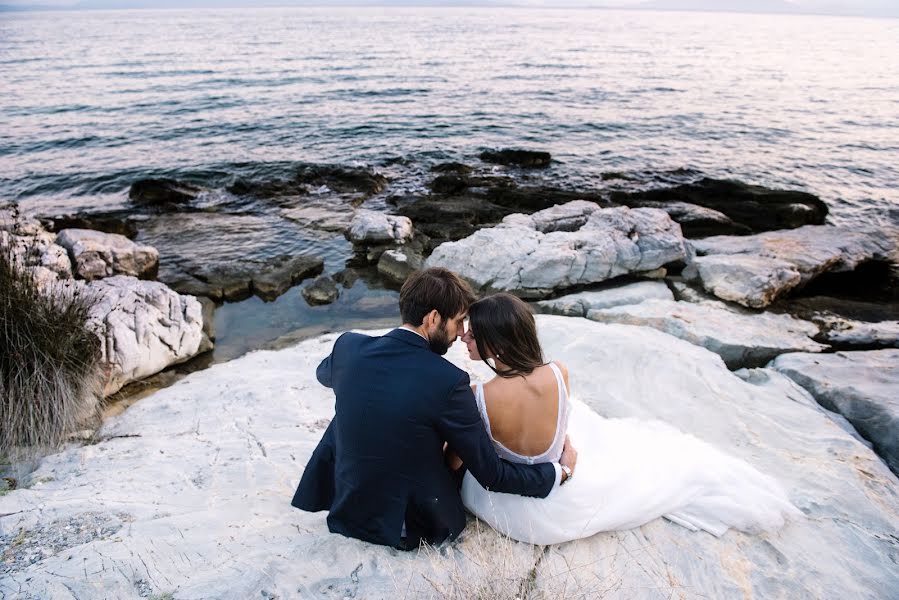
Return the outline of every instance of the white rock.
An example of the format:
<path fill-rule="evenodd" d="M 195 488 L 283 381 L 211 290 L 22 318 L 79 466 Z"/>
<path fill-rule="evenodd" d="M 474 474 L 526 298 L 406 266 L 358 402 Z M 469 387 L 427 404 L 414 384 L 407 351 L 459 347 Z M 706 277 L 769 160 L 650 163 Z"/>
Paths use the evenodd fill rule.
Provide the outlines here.
<path fill-rule="evenodd" d="M 44 231 L 43 227 L 37 219 L 17 212 L 12 204 L 0 205 L 0 231 L 5 231 L 15 235 L 26 236 L 31 236 Z"/>
<path fill-rule="evenodd" d="M 11 248 L 14 259 L 20 267 L 42 267 L 54 272 L 57 276 L 64 279 L 72 277 L 72 266 L 67 251 L 56 243 L 56 235 L 42 230 L 28 235 L 16 235 L 4 230 L 0 230 L 0 248 Z"/>
<path fill-rule="evenodd" d="M 594 203 L 576 201 L 529 215 L 509 215 L 498 226 L 480 230 L 465 239 L 440 245 L 426 261 L 426 266 L 441 266 L 451 269 L 469 281 L 479 293 L 506 291 L 528 298 L 539 298 L 569 287 L 596 283 L 626 274 L 653 270 L 686 256 L 680 228 L 664 211 L 657 209 L 600 208 Z"/>
<path fill-rule="evenodd" d="M 89 281 L 115 275 L 126 275 L 138 277 L 153 275 L 158 267 L 159 259 L 158 251 L 153 247 L 136 243 L 122 235 L 83 229 L 65 229 L 58 234 L 57 243 L 68 250 L 77 274 L 82 278 Z"/>
<path fill-rule="evenodd" d="M 842 352 L 824 355 L 812 355 L 800 353 L 782 355 L 772 362 L 770 367 L 785 374 L 809 391 L 822 406 L 843 415 L 867 439 L 873 442 L 874 448 L 884 459 L 893 471 L 899 475 L 899 350 L 895 349 Z"/>
<path fill-rule="evenodd" d="M 899 348 L 899 321 L 866 322 L 858 321 L 831 316 L 822 316 L 814 319 L 823 327 L 822 338 L 829 343 L 844 346 L 875 347 L 890 347 Z"/>
<path fill-rule="evenodd" d="M 413 233 L 411 220 L 407 217 L 397 216 L 366 209 L 358 209 L 354 215 L 347 235 L 352 243 L 361 245 L 374 244 L 397 243 L 401 244 L 411 239 Z"/>
<path fill-rule="evenodd" d="M 692 242 L 698 255 L 684 271 L 685 277 L 699 280 L 706 290 L 722 298 L 755 308 L 767 306 L 778 297 L 793 289 L 804 285 L 822 273 L 850 271 L 862 263 L 873 260 L 890 261 L 898 250 L 899 232 L 893 229 L 852 228 L 815 225 L 808 225 L 793 230 L 775 231 L 748 236 L 715 236 Z"/>
<path fill-rule="evenodd" d="M 722 303 L 697 304 L 667 300 L 649 300 L 642 303 L 588 311 L 587 317 L 594 321 L 651 327 L 712 351 L 719 354 L 729 368 L 754 367 L 763 365 L 780 354 L 791 352 L 820 352 L 828 347 L 810 339 L 819 332 L 817 325 L 790 316 L 770 313 L 759 314 L 730 310 Z"/>
<path fill-rule="evenodd" d="M 774 258 L 748 255 L 713 255 L 695 258 L 688 268 L 683 272 L 685 276 L 700 281 L 705 290 L 722 299 L 739 303 L 747 307 L 762 308 L 768 305 L 781 295 L 799 286 L 803 277 L 792 263 Z"/>
<path fill-rule="evenodd" d="M 336 334 L 310 340 L 280 352 L 255 352 L 232 362 L 216 365 L 136 403 L 97 432 L 98 444 L 68 449 L 45 459 L 33 479 L 54 478 L 46 485 L 12 491 L 0 498 L 0 533 L 29 532 L 84 513 L 101 513 L 123 526 L 114 533 L 42 558 L 33 565 L 0 577 L 0 591 L 9 596 L 138 598 L 140 582 L 154 594 L 172 593 L 176 598 L 261 598 L 263 591 L 281 598 L 371 598 L 514 597 L 534 577 L 535 592 L 553 598 L 839 598 L 890 598 L 899 585 L 894 559 L 899 525 L 898 480 L 873 453 L 830 420 L 800 387 L 775 371 L 758 371 L 751 384 L 726 370 L 717 355 L 648 328 L 597 324 L 583 319 L 539 315 L 537 319 L 547 356 L 568 364 L 573 392 L 604 415 L 661 419 L 747 461 L 777 479 L 808 517 L 762 537 L 731 531 L 719 539 L 659 520 L 630 531 L 603 534 L 544 550 L 512 542 L 469 524 L 462 541 L 431 552 L 404 553 L 328 533 L 324 514 L 300 512 L 288 506 L 304 466 L 334 411 L 333 394 L 315 382 L 314 368 L 330 350 Z M 484 378 L 490 370 L 463 357 L 463 345 L 456 343 L 448 358 Z"/>
<path fill-rule="evenodd" d="M 543 313 L 582 317 L 586 316 L 588 311 L 592 309 L 603 309 L 617 306 L 638 304 L 649 299 L 674 300 L 673 294 L 665 283 L 653 281 L 644 281 L 607 289 L 581 292 L 550 300 L 541 301 L 536 304 Z"/>
<path fill-rule="evenodd" d="M 88 292 L 99 294 L 100 300 L 91 311 L 91 320 L 103 342 L 103 360 L 110 366 L 104 394 L 109 395 L 117 391 L 126 384 L 156 373 L 173 364 L 185 361 L 197 354 L 203 337 L 201 304 L 193 296 L 179 295 L 161 283 L 141 280 L 125 276 L 114 276 L 86 284 Z"/>

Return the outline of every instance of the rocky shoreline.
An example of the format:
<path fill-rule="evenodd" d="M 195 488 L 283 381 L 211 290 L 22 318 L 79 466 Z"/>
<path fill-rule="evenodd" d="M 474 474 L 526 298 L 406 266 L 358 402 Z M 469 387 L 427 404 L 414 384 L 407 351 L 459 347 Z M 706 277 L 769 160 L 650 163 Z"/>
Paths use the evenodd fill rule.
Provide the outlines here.
<path fill-rule="evenodd" d="M 546 185 L 540 175 L 551 171 L 553 160 L 549 153 L 510 149 L 481 153 L 481 164 L 443 163 L 434 165 L 425 192 L 366 168 L 302 164 L 292 176 L 276 180 L 234 180 L 221 193 L 188 180 L 146 179 L 133 182 L 125 209 L 29 218 L 13 226 L 9 207 L 0 216 L 3 244 L 35 244 L 27 263 L 43 282 L 66 280 L 106 296 L 95 320 L 103 326 L 104 350 L 110 373 L 106 394 L 214 348 L 216 308 L 257 297 L 269 304 L 296 287 L 307 306 L 327 307 L 358 283 L 360 273 L 384 288 L 386 302 L 410 272 L 425 265 L 441 265 L 459 272 L 481 293 L 508 291 L 535 302 L 536 311 L 585 317 L 599 322 L 649 326 L 716 352 L 730 369 L 761 367 L 784 353 L 859 352 L 899 347 L 899 229 L 826 226 L 827 205 L 811 194 L 711 179 L 687 170 L 656 174 L 606 173 L 604 188 L 571 190 Z M 372 317 L 388 318 L 393 308 Z M 289 328 L 274 337 L 292 337 Z M 331 259 L 328 248 L 340 248 Z"/>
<path fill-rule="evenodd" d="M 815 467 L 801 475 L 795 466 L 774 469 L 792 482 L 799 507 L 818 523 L 831 522 L 832 563 L 859 552 L 868 557 L 828 584 L 854 597 L 875 597 L 896 585 L 878 559 L 897 553 L 894 541 L 875 551 L 855 534 L 868 529 L 884 540 L 899 536 L 895 493 L 899 466 L 899 230 L 825 225 L 826 206 L 813 196 L 675 173 L 666 188 L 643 190 L 628 174 L 608 174 L 614 190 L 565 190 L 541 184 L 537 174 L 551 168 L 552 157 L 518 151 L 482 158 L 490 167 L 450 163 L 434 167 L 427 191 L 410 189 L 366 169 L 306 168 L 287 181 L 236 181 L 223 197 L 190 182 L 154 180 L 135 181 L 127 210 L 15 219 L 11 207 L 0 212 L 0 245 L 9 246 L 47 288 L 74 286 L 103 296 L 93 318 L 101 335 L 108 376 L 104 395 L 164 388 L 80 435 L 88 441 L 47 458 L 0 500 L 2 542 L 30 549 L 3 557 L 7 579 L 66 597 L 57 579 L 36 573 L 48 565 L 63 574 L 62 557 L 94 547 L 116 548 L 126 524 L 128 553 L 149 554 L 148 541 L 170 536 L 171 498 L 188 493 L 190 510 L 204 510 L 212 479 L 247 490 L 243 475 L 197 463 L 189 487 L 172 479 L 139 514 L 113 499 L 111 478 L 123 477 L 158 450 L 163 460 L 190 427 L 205 447 L 211 444 L 237 465 L 260 450 L 265 518 L 254 526 L 267 539 L 273 535 L 314 562 L 309 551 L 332 557 L 315 568 L 333 584 L 279 567 L 311 589 L 391 595 L 382 565 L 416 565 L 415 561 L 324 534 L 319 517 L 294 515 L 296 531 L 284 531 L 283 499 L 329 416 L 326 394 L 307 378 L 332 337 L 321 333 L 396 319 L 396 291 L 410 271 L 435 264 L 458 271 L 482 294 L 507 290 L 531 301 L 554 355 L 590 373 L 605 359 L 619 366 L 605 376 L 638 370 L 679 390 L 697 376 L 709 387 L 706 404 L 656 405 L 640 394 L 668 395 L 661 386 L 642 390 L 632 381 L 615 397 L 586 379 L 576 385 L 603 415 L 660 417 L 741 452 L 748 442 L 750 460 L 769 450 Z M 760 540 L 742 539 L 718 549 L 651 523 L 640 530 L 663 548 L 687 544 L 697 556 L 716 555 L 728 575 L 677 573 L 702 590 L 805 593 L 819 588 L 803 577 L 789 584 L 785 574 L 812 568 L 796 558 L 819 533 L 791 530 L 773 537 L 783 558 L 770 562 Z M 213 365 L 216 315 L 228 315 L 228 327 L 286 299 L 311 311 L 333 310 L 333 321 L 273 329 L 267 338 L 246 348 L 289 347 L 277 353 L 256 353 L 234 362 L 235 374 Z M 236 582 L 157 564 L 125 568 L 125 579 L 112 574 L 103 589 L 124 598 L 177 591 L 179 599 L 210 585 L 237 599 L 239 590 L 290 595 L 280 576 Z M 72 535 L 42 538 L 33 511 L 96 469 L 90 480 L 103 511 L 59 507 L 41 515 L 72 526 Z M 607 534 L 577 545 L 548 550 L 537 565 L 523 557 L 521 571 L 551 582 L 553 570 L 583 553 L 628 547 L 630 534 Z M 765 428 L 768 438 L 739 441 L 720 430 L 731 417 L 699 427 L 713 395 L 729 397 L 732 389 L 744 389 L 746 402 L 774 402 L 753 418 L 751 406 L 727 405 L 739 428 Z M 243 407 L 232 427 L 239 439 L 227 441 L 195 409 L 191 417 L 175 404 L 226 402 L 232 415 L 239 396 Z M 268 393 L 256 378 L 288 356 L 293 386 Z M 264 407 L 277 398 L 298 404 L 300 413 L 285 417 Z M 224 557 L 202 544 L 189 551 L 202 564 L 220 563 Z M 280 438 L 272 422 L 300 423 L 302 439 Z M 789 440 L 765 424 L 788 417 L 794 423 Z M 816 478 L 823 472 L 840 494 L 824 498 Z M 454 560 L 482 543 L 466 539 L 449 551 Z M 100 523 L 97 537 L 77 537 L 87 522 Z M 452 585 L 455 565 L 442 565 L 441 585 Z M 629 567 L 616 565 L 625 580 L 647 583 Z M 169 468 L 152 461 L 150 471 L 167 481 Z M 760 578 L 761 564 L 782 572 L 773 580 Z M 845 455 L 836 466 L 808 454 Z M 245 512 L 252 497 L 244 491 L 233 508 Z M 855 499 L 847 484 L 864 487 L 869 500 Z M 851 514 L 850 525 L 833 525 L 832 514 Z M 620 343 L 631 344 L 624 358 L 608 354 Z M 259 554 L 243 541 L 228 552 Z M 131 534 L 133 519 L 146 530 L 143 538 Z M 338 556 L 357 555 L 363 571 Z M 97 462 L 75 472 L 65 465 Z M 116 549 L 119 566 L 132 563 Z M 455 357 L 475 374 L 479 367 Z M 182 533 L 189 522 L 174 516 Z M 502 552 L 520 556 L 514 544 Z"/>

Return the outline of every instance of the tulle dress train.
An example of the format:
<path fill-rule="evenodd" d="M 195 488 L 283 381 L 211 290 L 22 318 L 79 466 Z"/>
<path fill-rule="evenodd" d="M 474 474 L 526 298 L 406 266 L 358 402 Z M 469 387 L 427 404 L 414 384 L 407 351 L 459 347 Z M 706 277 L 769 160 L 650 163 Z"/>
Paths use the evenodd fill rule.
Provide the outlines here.
<path fill-rule="evenodd" d="M 776 529 L 784 525 L 785 519 L 801 515 L 778 482 L 745 462 L 663 422 L 628 418 L 604 418 L 580 401 L 568 397 L 559 372 L 560 408 L 566 407 L 568 433 L 579 454 L 575 476 L 569 484 L 555 488 L 547 498 L 539 499 L 486 491 L 469 472 L 465 475 L 461 492 L 464 504 L 473 514 L 499 531 L 517 540 L 537 544 L 554 544 L 590 536 L 599 532 L 635 528 L 661 516 L 690 530 L 703 530 L 719 537 L 731 528 L 753 533 Z M 518 462 L 534 462 L 527 457 L 518 457 L 494 441 L 504 458 Z M 483 389 L 480 385 L 477 391 L 478 403 L 489 432 Z M 554 443 L 559 449 L 536 462 L 557 461 L 561 453 L 561 445 Z M 564 423 L 556 436 L 564 441 Z"/>

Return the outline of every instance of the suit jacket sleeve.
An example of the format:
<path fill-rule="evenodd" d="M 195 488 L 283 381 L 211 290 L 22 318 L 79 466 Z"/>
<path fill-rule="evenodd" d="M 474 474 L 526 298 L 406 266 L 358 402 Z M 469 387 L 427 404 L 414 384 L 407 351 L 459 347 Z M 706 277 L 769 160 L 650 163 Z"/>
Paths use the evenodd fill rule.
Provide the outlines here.
<path fill-rule="evenodd" d="M 465 465 L 480 484 L 491 491 L 538 497 L 546 497 L 554 486 L 556 478 L 555 467 L 550 463 L 531 465 L 515 464 L 499 458 L 487 433 L 469 385 L 469 378 L 467 373 L 457 384 L 438 418 L 438 428 L 442 436 L 457 453 Z"/>
<path fill-rule="evenodd" d="M 323 360 L 317 368 L 316 375 L 317 380 L 324 386 L 330 388 L 332 387 L 331 378 L 331 374 L 332 370 L 331 365 L 333 353 L 332 349 L 332 353 Z"/>

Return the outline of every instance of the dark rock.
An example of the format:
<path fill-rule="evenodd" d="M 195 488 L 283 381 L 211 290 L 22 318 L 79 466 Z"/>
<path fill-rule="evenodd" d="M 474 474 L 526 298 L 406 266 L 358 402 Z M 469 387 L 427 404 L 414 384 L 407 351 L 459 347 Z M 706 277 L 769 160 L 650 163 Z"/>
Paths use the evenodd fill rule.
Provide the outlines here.
<path fill-rule="evenodd" d="M 296 284 L 306 278 L 320 273 L 323 268 L 323 262 L 321 258 L 302 255 L 298 256 L 283 255 L 270 260 L 247 260 L 235 263 L 222 263 L 191 268 L 186 272 L 165 281 L 172 289 L 181 293 L 207 297 L 216 300 L 239 301 L 247 298 L 254 294 L 267 301 L 272 301 Z"/>
<path fill-rule="evenodd" d="M 333 280 L 341 285 L 345 289 L 353 288 L 352 287 L 360 277 L 359 271 L 353 268 L 347 268 L 337 273 L 333 276 Z"/>
<path fill-rule="evenodd" d="M 504 149 L 497 151 L 484 151 L 479 156 L 480 159 L 486 162 L 511 166 L 516 166 L 528 168 L 540 168 L 549 166 L 551 160 L 551 156 L 549 152 L 532 151 L 516 149 Z"/>
<path fill-rule="evenodd" d="M 631 207 L 656 207 L 661 203 L 679 202 L 697 205 L 716 210 L 730 218 L 733 222 L 754 232 L 796 228 L 810 224 L 823 224 L 828 212 L 827 206 L 818 197 L 805 192 L 786 190 L 776 190 L 735 181 L 703 178 L 694 183 L 686 183 L 672 187 L 638 191 L 612 191 L 610 197 L 613 202 Z"/>
<path fill-rule="evenodd" d="M 154 178 L 135 181 L 130 188 L 129 195 L 130 199 L 136 203 L 156 206 L 168 204 L 181 204 L 195 199 L 204 189 L 195 185 L 167 178 Z"/>
<path fill-rule="evenodd" d="M 258 273 L 253 276 L 252 281 L 254 293 L 264 300 L 271 301 L 287 291 L 290 287 L 306 278 L 322 272 L 323 266 L 323 260 L 319 257 L 301 256 L 291 257 L 281 257 Z"/>
<path fill-rule="evenodd" d="M 466 178 L 456 175 L 440 175 L 433 180 L 429 185 L 433 192 L 439 194 L 458 194 L 468 188 L 469 184 Z"/>
<path fill-rule="evenodd" d="M 323 276 L 318 278 L 302 289 L 302 294 L 307 303 L 311 305 L 318 305 L 329 304 L 335 301 L 339 296 L 339 290 L 336 284 L 330 277 Z"/>
<path fill-rule="evenodd" d="M 226 188 L 229 193 L 239 196 L 252 196 L 258 198 L 275 198 L 285 196 L 305 195 L 309 193 L 309 189 L 306 185 L 290 180 L 279 179 L 269 180 L 257 180 L 240 178 Z"/>
<path fill-rule="evenodd" d="M 57 233 L 65 229 L 86 229 L 109 233 L 122 235 L 132 240 L 136 237 L 138 230 L 134 223 L 124 216 L 99 214 L 95 215 L 88 213 L 81 214 L 77 213 L 40 218 L 41 223 L 50 231 Z"/>
<path fill-rule="evenodd" d="M 494 203 L 512 209 L 508 212 L 521 212 L 530 213 L 577 200 L 584 200 L 596 203 L 601 206 L 608 206 L 609 202 L 598 192 L 586 191 L 575 191 L 543 186 L 518 186 L 513 183 L 504 183 L 499 185 L 494 185 L 486 189 L 482 195 Z"/>
<path fill-rule="evenodd" d="M 496 224 L 505 216 L 515 211 L 475 196 L 431 197 L 410 197 L 395 200 L 397 204 L 396 213 L 411 219 L 416 231 L 415 239 L 419 239 L 419 234 L 424 234 L 430 241 L 427 249 L 432 249 L 441 243 L 461 239 L 470 235 L 479 228 Z"/>
<path fill-rule="evenodd" d="M 379 259 L 377 267 L 379 274 L 395 284 L 400 284 L 404 283 L 408 276 L 415 271 L 422 268 L 423 262 L 422 256 L 411 248 L 403 247 L 404 248 L 391 249 L 382 253 Z"/>
<path fill-rule="evenodd" d="M 474 170 L 470 166 L 457 162 L 449 162 L 447 163 L 442 163 L 435 165 L 431 168 L 431 171 L 439 173 L 454 173 L 460 175 L 465 175 L 469 174 Z"/>
<path fill-rule="evenodd" d="M 368 194 L 379 193 L 387 188 L 388 180 L 385 176 L 363 168 L 350 168 L 328 165 L 305 165 L 298 169 L 295 178 L 296 182 L 318 187 L 325 185 L 332 190 L 340 193 L 357 192 Z"/>
<path fill-rule="evenodd" d="M 600 174 L 603 181 L 616 180 L 623 180 L 628 181 L 634 179 L 629 175 L 622 172 L 604 172 Z"/>

